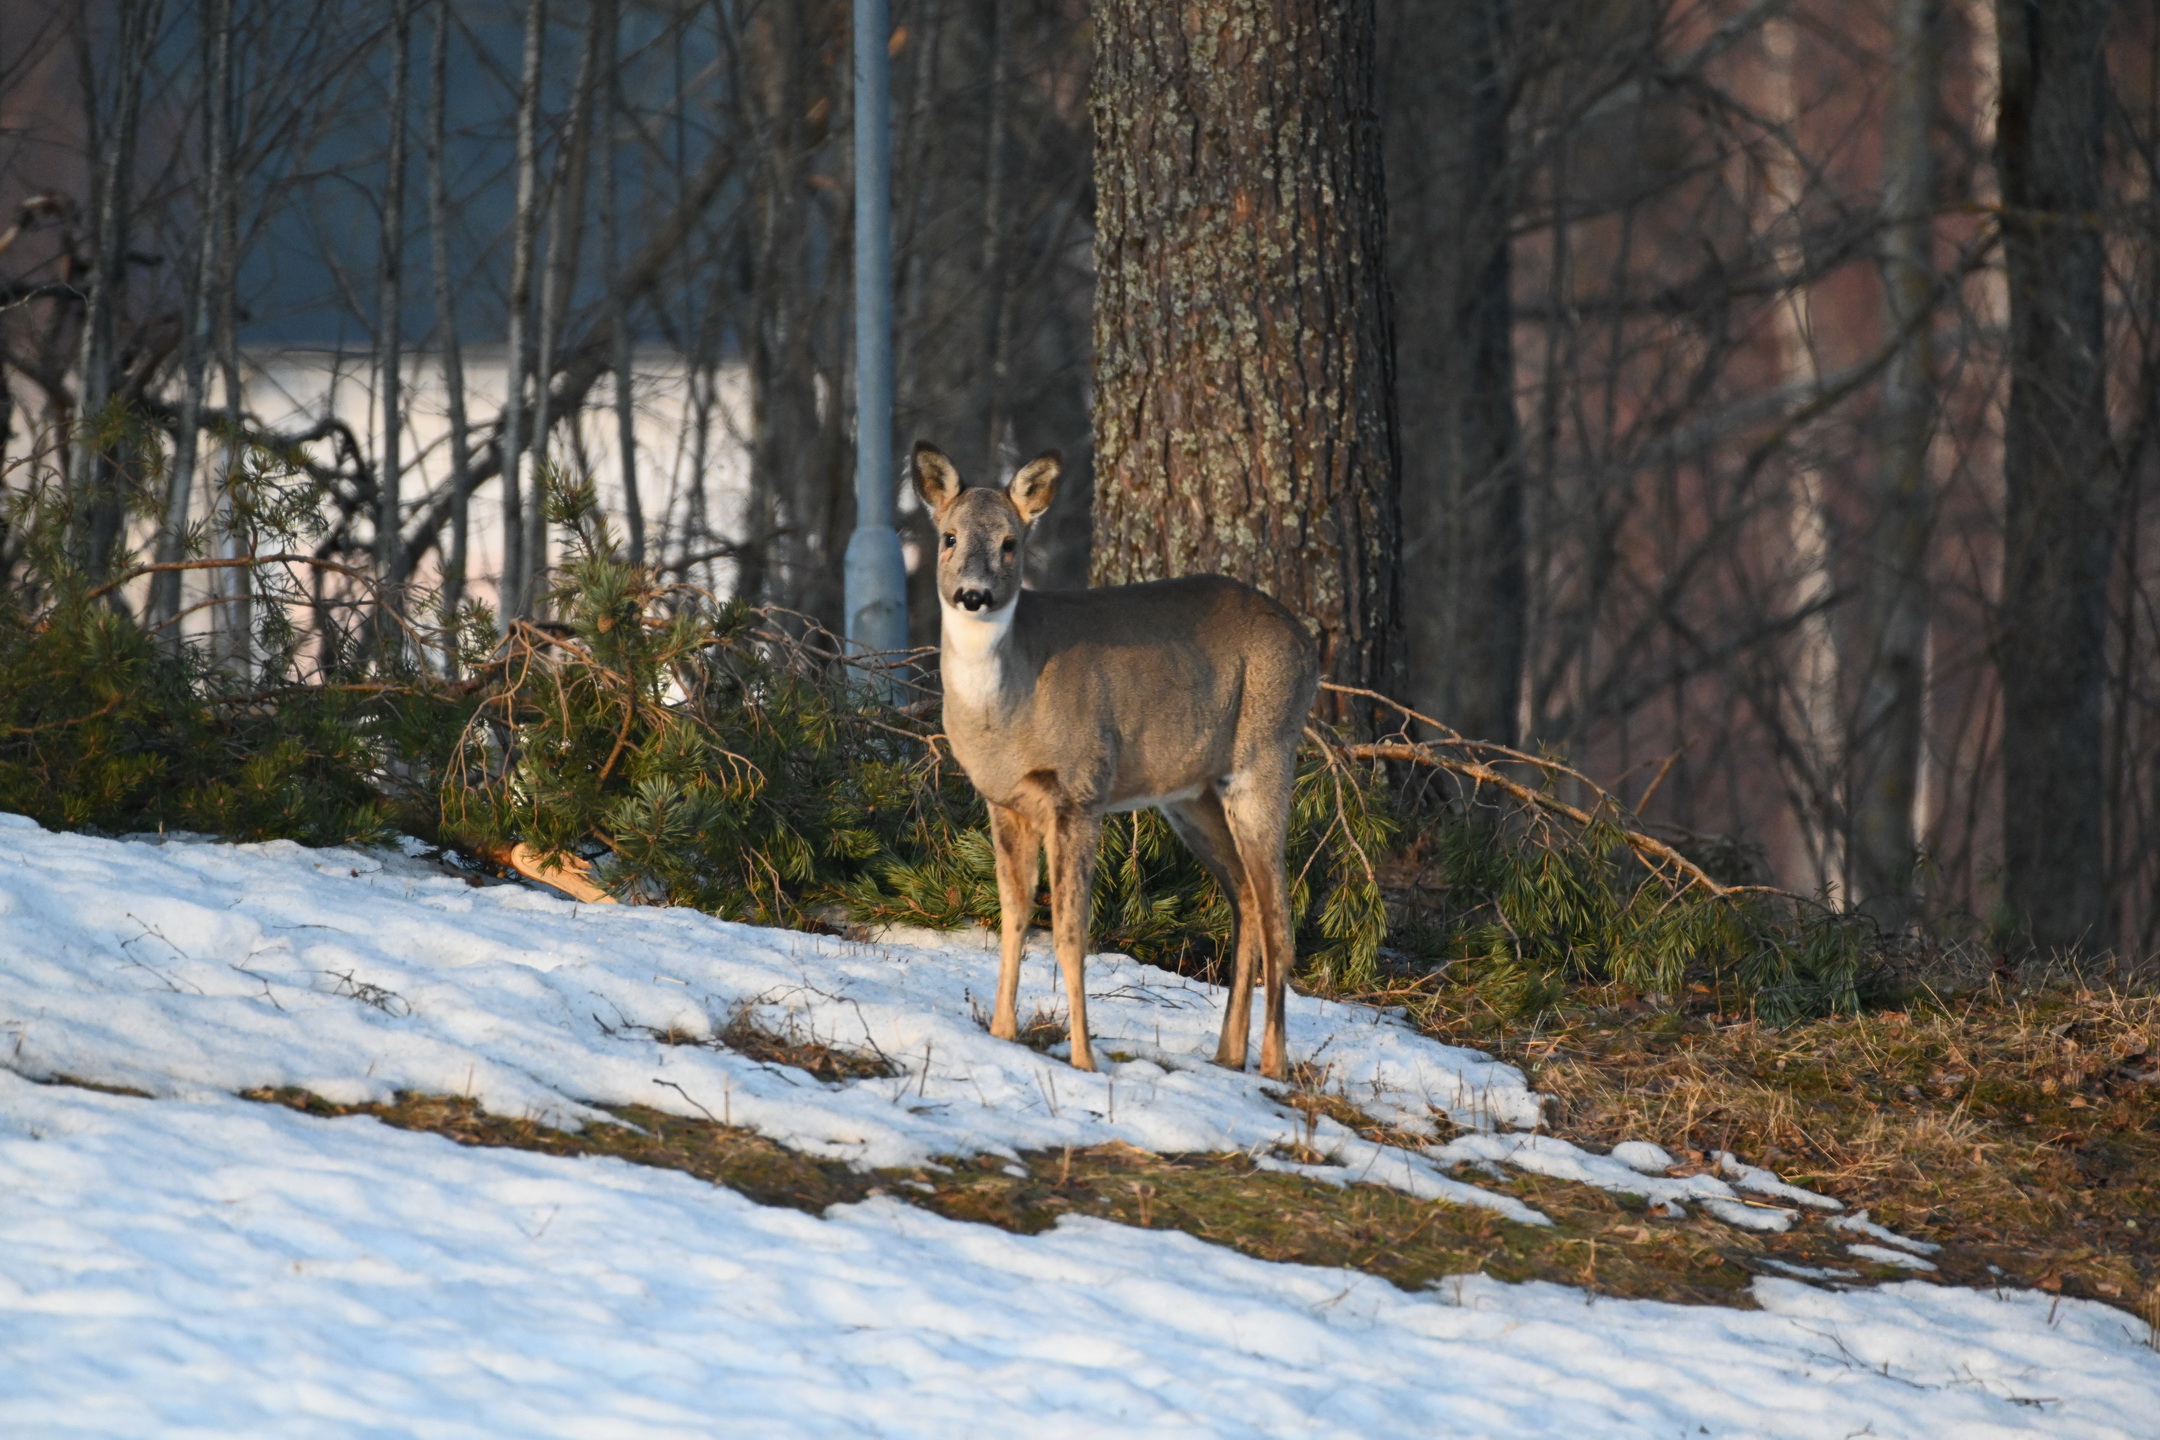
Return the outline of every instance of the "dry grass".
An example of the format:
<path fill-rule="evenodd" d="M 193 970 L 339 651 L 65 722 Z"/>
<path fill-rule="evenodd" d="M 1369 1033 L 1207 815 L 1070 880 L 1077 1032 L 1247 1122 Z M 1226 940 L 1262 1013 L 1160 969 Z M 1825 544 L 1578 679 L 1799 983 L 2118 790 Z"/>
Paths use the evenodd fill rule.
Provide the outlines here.
<path fill-rule="evenodd" d="M 607 1034 L 634 1034 L 663 1044 L 731 1049 L 761 1063 L 782 1065 L 801 1070 L 820 1080 L 835 1083 L 857 1079 L 894 1077 L 901 1071 L 890 1057 L 875 1049 L 860 1049 L 836 1045 L 804 1029 L 796 1013 L 786 1012 L 776 1021 L 765 1014 L 769 1007 L 755 1001 L 736 1006 L 718 1032 L 676 1028 L 658 1028 L 626 1021 L 613 1026 L 600 1022 Z"/>
<path fill-rule="evenodd" d="M 1651 1139 L 1695 1169 L 1724 1149 L 1840 1199 L 1910 1236 L 1940 1242 L 1938 1281 L 2031 1288 L 2107 1301 L 2160 1323 L 2160 999 L 2068 985 L 2034 990 L 1987 989 L 1960 1000 L 1775 1028 L 1602 993 L 1533 1026 L 1510 1027 L 1494 1013 L 1432 996 L 1406 996 L 1429 1034 L 1483 1048 L 1522 1066 L 1550 1100 L 1549 1128 L 1595 1149 L 1626 1139 Z M 1547 1279 L 1617 1295 L 1746 1305 L 1748 1281 L 1783 1264 L 1838 1269 L 1858 1283 L 1914 1277 L 1846 1254 L 1843 1236 L 1810 1222 L 1783 1236 L 1742 1232 L 1700 1216 L 1666 1220 L 1635 1199 L 1535 1177 L 1462 1177 L 1510 1191 L 1552 1216 L 1552 1228 L 1517 1226 L 1487 1211 L 1422 1202 L 1373 1186 L 1340 1187 L 1257 1169 L 1246 1154 L 1159 1156 L 1118 1144 L 861 1175 L 712 1118 L 696 1121 L 633 1106 L 577 1135 L 482 1111 L 468 1099 L 404 1095 L 393 1105 L 342 1107 L 294 1090 L 249 1095 L 324 1115 L 364 1114 L 466 1143 L 615 1158 L 685 1171 L 763 1202 L 812 1211 L 882 1193 L 955 1218 L 1033 1234 L 1069 1213 L 1182 1232 L 1264 1259 L 1352 1268 L 1409 1288 L 1476 1270 L 1507 1280 Z M 677 1036 L 677 1043 L 722 1044 L 832 1080 L 883 1072 L 888 1062 L 762 1025 L 745 1009 L 718 1036 Z M 1322 1115 L 1380 1142 L 1414 1142 L 1361 1114 L 1324 1068 L 1301 1066 L 1274 1098 L 1310 1121 L 1293 1158 L 1322 1159 L 1311 1145 Z M 1063 1025 L 1044 1013 L 1026 1028 L 1038 1048 L 1063 1039 Z"/>
<path fill-rule="evenodd" d="M 1997 985 L 1959 1000 L 1773 1028 L 1688 1014 L 1611 996 L 1514 1034 L 1469 1022 L 1464 1011 L 1428 1002 L 1421 1018 L 1437 1038 L 1483 1046 L 1522 1066 L 1552 1102 L 1547 1117 L 1554 1132 L 1589 1146 L 1644 1138 L 1697 1161 L 1722 1148 L 1837 1197 L 1911 1236 L 1943 1242 L 1942 1279 L 1965 1284 L 2030 1286 L 2144 1309 L 2160 1280 L 2160 998 L 2072 986 L 2018 991 Z"/>
<path fill-rule="evenodd" d="M 822 1081 L 837 1082 L 856 1079 L 893 1077 L 901 1072 L 891 1059 L 880 1052 L 834 1046 L 804 1033 L 790 1020 L 778 1027 L 763 1019 L 754 1008 L 739 1008 L 716 1038 L 719 1044 L 756 1060 L 800 1068 Z"/>
<path fill-rule="evenodd" d="M 1736 1231 L 1703 1217 L 1668 1219 L 1649 1215 L 1639 1200 L 1536 1177 L 1519 1177 L 1505 1188 L 1552 1216 L 1553 1227 L 1522 1226 L 1480 1209 L 1419 1201 L 1376 1186 L 1341 1187 L 1259 1169 L 1243 1154 L 1159 1156 L 1123 1144 L 1026 1154 L 1016 1162 L 993 1156 L 866 1174 L 800 1154 L 747 1130 L 631 1106 L 612 1110 L 623 1124 L 592 1124 L 576 1134 L 486 1112 L 467 1098 L 406 1094 L 390 1105 L 339 1106 L 297 1089 L 249 1091 L 246 1097 L 327 1117 L 364 1114 L 401 1128 L 440 1134 L 461 1144 L 534 1150 L 562 1156 L 600 1156 L 684 1171 L 762 1202 L 820 1213 L 829 1205 L 885 1194 L 951 1218 L 1036 1234 L 1068 1213 L 1187 1233 L 1261 1259 L 1354 1269 L 1409 1289 L 1477 1271 L 1510 1281 L 1550 1280 L 1613 1295 L 1747 1306 L 1749 1281 L 1772 1261 L 1803 1265 L 1841 1265 L 1868 1279 L 1902 1278 L 1902 1271 L 1853 1265 L 1820 1230 L 1769 1237 Z"/>

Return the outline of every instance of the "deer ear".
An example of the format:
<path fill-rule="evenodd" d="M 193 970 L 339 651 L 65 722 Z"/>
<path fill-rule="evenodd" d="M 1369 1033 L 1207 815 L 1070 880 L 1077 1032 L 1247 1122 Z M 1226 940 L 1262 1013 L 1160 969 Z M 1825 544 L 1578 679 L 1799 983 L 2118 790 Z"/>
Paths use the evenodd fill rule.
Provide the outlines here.
<path fill-rule="evenodd" d="M 1024 522 L 1031 524 L 1047 511 L 1054 499 L 1061 471 L 1061 454 L 1053 449 L 1045 453 L 1018 470 L 1007 488 L 1007 494 Z"/>
<path fill-rule="evenodd" d="M 914 448 L 912 463 L 914 485 L 919 496 L 934 517 L 955 500 L 964 488 L 961 478 L 950 460 L 933 445 L 926 441 L 918 441 Z"/>

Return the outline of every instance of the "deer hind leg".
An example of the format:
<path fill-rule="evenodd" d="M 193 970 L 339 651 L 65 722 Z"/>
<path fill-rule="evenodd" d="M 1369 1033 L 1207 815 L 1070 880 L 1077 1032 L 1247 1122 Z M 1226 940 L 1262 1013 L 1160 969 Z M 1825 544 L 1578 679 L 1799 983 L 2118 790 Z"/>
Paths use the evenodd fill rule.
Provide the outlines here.
<path fill-rule="evenodd" d="M 1009 1041 L 1018 1039 L 1016 1000 L 1026 933 L 1033 914 L 1043 841 L 1042 829 L 1024 811 L 992 803 L 988 807 L 1001 911 L 1001 961 L 991 1035 Z"/>
<path fill-rule="evenodd" d="M 1232 951 L 1235 957 L 1234 977 L 1227 991 L 1224 1023 L 1215 1062 L 1230 1069 L 1245 1069 L 1250 1031 L 1250 1009 L 1255 965 L 1264 933 L 1254 911 L 1254 897 L 1219 795 L 1211 788 L 1190 800 L 1169 803 L 1161 807 L 1173 828 L 1220 885 L 1232 909 Z"/>
<path fill-rule="evenodd" d="M 1285 850 L 1294 761 L 1285 763 L 1234 776 L 1223 792 L 1223 809 L 1253 898 L 1251 926 L 1261 932 L 1266 1008 L 1260 1067 L 1263 1075 L 1280 1081 L 1288 1078 L 1285 1010 L 1287 977 L 1295 959 L 1290 921 Z"/>
<path fill-rule="evenodd" d="M 1089 936 L 1091 888 L 1100 832 L 1100 818 L 1076 807 L 1059 806 L 1049 827 L 1048 859 L 1051 876 L 1051 902 L 1054 945 L 1067 991 L 1072 1064 L 1080 1070 L 1095 1070 L 1087 1025 L 1084 965 Z"/>

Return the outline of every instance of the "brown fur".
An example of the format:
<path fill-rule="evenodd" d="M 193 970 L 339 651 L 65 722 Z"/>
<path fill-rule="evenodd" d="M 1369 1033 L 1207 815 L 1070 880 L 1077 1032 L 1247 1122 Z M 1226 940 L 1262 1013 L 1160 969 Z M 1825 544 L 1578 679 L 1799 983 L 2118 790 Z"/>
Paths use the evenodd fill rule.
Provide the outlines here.
<path fill-rule="evenodd" d="M 1021 591 L 1018 575 L 1026 531 L 1054 497 L 1059 459 L 1050 453 L 1022 468 L 1006 491 L 964 488 L 949 461 L 932 447 L 917 445 L 915 483 L 937 524 L 946 732 L 959 761 L 988 803 L 1000 888 L 1003 943 L 993 1034 L 1013 1040 L 1020 955 L 1041 853 L 1048 850 L 1054 945 L 1067 988 L 1074 1065 L 1092 1070 L 1083 981 L 1089 895 L 1102 815 L 1156 804 L 1233 901 L 1236 971 L 1216 1061 L 1241 1070 L 1246 1060 L 1254 970 L 1262 968 L 1268 997 L 1260 1068 L 1272 1078 L 1286 1077 L 1285 984 L 1293 959 L 1284 851 L 1297 745 L 1318 688 L 1317 649 L 1301 623 L 1273 599 L 1225 576 L 1201 576 L 1085 591 Z"/>

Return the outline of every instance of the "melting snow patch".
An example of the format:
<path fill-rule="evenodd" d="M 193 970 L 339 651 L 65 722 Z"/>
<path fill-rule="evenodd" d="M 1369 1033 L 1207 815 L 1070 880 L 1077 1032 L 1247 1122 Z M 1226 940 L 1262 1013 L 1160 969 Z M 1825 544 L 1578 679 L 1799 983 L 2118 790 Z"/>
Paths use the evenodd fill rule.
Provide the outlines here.
<path fill-rule="evenodd" d="M 1628 1141 L 1613 1146 L 1610 1152 L 1612 1158 L 1638 1172 L 1651 1175 L 1662 1175 L 1675 1164 L 1673 1157 L 1661 1147 L 1648 1142 Z"/>
<path fill-rule="evenodd" d="M 1933 1272 L 1938 1268 L 1933 1263 L 1904 1250 L 1863 1243 L 1852 1243 L 1845 1246 L 1847 1252 L 1861 1259 L 1917 1271 Z"/>
<path fill-rule="evenodd" d="M 1784 1274 L 1804 1279 L 1825 1280 L 1853 1279 L 1859 1277 L 1860 1272 L 1850 1269 L 1801 1265 L 1765 1256 L 1754 1257 L 1754 1263 Z"/>
<path fill-rule="evenodd" d="M 1751 1230 L 1779 1232 L 1789 1229 L 1796 1215 L 1792 1210 L 1747 1202 L 1726 1182 L 1706 1173 L 1677 1178 L 1646 1174 L 1614 1155 L 1599 1155 L 1552 1136 L 1515 1133 L 1477 1133 L 1460 1136 L 1431 1151 L 1446 1164 L 1485 1161 L 1620 1193 L 1640 1195 L 1668 1214 L 1692 1202 L 1726 1223 Z"/>
<path fill-rule="evenodd" d="M 1866 1235 L 1911 1252 L 1926 1254 L 1938 1253 L 1942 1247 L 1938 1244 L 1911 1239 L 1871 1221 L 1867 1210 L 1861 1210 L 1852 1215 L 1833 1218 L 1826 1222 L 1832 1229 Z"/>
<path fill-rule="evenodd" d="M 1843 1204 L 1832 1197 L 1825 1196 L 1785 1182 L 1769 1170 L 1745 1164 L 1730 1152 L 1720 1151 L 1717 1157 L 1721 1173 L 1738 1189 L 1796 1203 L 1803 1206 L 1831 1211 L 1843 1210 Z"/>

